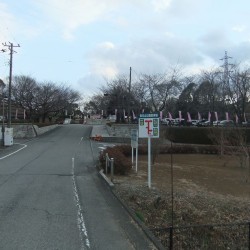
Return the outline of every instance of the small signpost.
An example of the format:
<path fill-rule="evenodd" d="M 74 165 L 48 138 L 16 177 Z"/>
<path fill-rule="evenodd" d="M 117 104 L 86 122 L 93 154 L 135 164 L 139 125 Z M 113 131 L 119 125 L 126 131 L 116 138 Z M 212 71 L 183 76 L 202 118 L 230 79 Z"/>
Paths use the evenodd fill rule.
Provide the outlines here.
<path fill-rule="evenodd" d="M 140 114 L 139 123 L 139 138 L 148 138 L 148 187 L 151 188 L 151 138 L 159 138 L 159 114 L 155 113 L 151 113 L 149 114 Z"/>
<path fill-rule="evenodd" d="M 136 129 L 132 129 L 131 132 L 131 139 L 132 155 L 132 165 L 133 167 L 134 159 L 134 147 L 136 150 L 136 172 L 137 174 L 138 158 L 138 130 Z"/>

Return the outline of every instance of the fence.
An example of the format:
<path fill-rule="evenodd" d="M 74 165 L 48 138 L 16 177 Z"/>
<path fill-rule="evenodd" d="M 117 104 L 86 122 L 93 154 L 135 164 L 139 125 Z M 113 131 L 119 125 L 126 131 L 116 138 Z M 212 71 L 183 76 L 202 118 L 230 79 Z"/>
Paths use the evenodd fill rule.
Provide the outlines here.
<path fill-rule="evenodd" d="M 113 158 L 109 158 L 108 153 L 106 153 L 106 159 L 105 172 L 107 175 L 109 168 L 110 170 L 111 181 L 113 181 L 114 177 L 114 160 Z"/>
<path fill-rule="evenodd" d="M 157 237 L 161 239 L 162 244 L 168 249 L 172 250 L 173 249 L 187 249 L 198 250 L 202 249 L 206 250 L 215 249 L 229 249 L 250 250 L 250 222 L 241 222 L 243 223 L 221 224 L 200 225 L 160 228 L 151 230 Z"/>

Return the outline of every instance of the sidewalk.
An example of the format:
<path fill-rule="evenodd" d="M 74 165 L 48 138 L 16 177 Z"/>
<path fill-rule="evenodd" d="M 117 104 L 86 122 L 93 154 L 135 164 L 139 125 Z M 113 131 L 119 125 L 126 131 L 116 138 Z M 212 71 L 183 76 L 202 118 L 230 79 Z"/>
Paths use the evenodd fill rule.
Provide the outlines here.
<path fill-rule="evenodd" d="M 2 142 L 3 141 L 0 141 L 1 145 L 0 146 L 0 159 L 19 150 L 22 148 L 23 148 L 23 144 L 24 144 L 29 140 L 25 139 L 14 139 L 14 142 L 12 146 L 7 146 L 3 147 Z"/>

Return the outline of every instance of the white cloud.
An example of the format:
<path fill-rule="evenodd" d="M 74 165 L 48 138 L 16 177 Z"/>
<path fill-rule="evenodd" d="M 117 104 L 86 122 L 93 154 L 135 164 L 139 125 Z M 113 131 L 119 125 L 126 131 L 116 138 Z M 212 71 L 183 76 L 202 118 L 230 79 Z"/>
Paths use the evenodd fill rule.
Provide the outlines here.
<path fill-rule="evenodd" d="M 115 47 L 115 45 L 111 42 L 104 42 L 98 45 L 98 47 L 102 49 L 114 49 Z"/>
<path fill-rule="evenodd" d="M 82 25 L 85 25 L 98 20 L 105 17 L 105 14 L 114 10 L 121 4 L 127 1 L 123 0 L 118 3 L 114 0 L 107 0 L 103 1 L 95 0 L 70 0 L 72 1 L 66 0 L 37 0 L 36 3 L 44 12 L 46 16 L 47 16 L 52 20 L 61 26 L 63 31 L 63 35 L 65 39 L 73 39 L 75 30 Z"/>
<path fill-rule="evenodd" d="M 240 33 L 245 31 L 246 30 L 246 26 L 244 25 L 239 25 L 232 27 L 232 30 L 236 32 L 239 32 Z"/>
<path fill-rule="evenodd" d="M 166 9 L 171 5 L 172 1 L 173 0 L 152 0 L 152 4 L 156 12 L 157 11 L 161 11 Z"/>

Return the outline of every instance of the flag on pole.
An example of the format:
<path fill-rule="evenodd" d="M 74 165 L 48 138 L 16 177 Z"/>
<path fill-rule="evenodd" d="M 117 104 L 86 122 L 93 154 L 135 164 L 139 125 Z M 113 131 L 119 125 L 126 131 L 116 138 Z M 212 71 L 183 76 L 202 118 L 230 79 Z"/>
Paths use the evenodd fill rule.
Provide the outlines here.
<path fill-rule="evenodd" d="M 172 116 L 170 112 L 168 112 L 169 116 L 169 119 L 172 120 Z"/>
<path fill-rule="evenodd" d="M 198 111 L 198 120 L 202 120 L 200 113 Z"/>
<path fill-rule="evenodd" d="M 163 116 L 163 112 L 161 110 L 160 112 L 160 120 L 162 120 Z"/>
<path fill-rule="evenodd" d="M 182 114 L 180 110 L 179 112 L 179 119 L 180 123 L 182 119 Z"/>
<path fill-rule="evenodd" d="M 132 110 L 133 119 L 137 119 L 136 118 L 134 111 Z"/>
<path fill-rule="evenodd" d="M 235 115 L 235 119 L 237 124 L 238 124 L 238 117 L 236 113 Z"/>
<path fill-rule="evenodd" d="M 217 112 L 214 112 L 216 121 L 218 122 L 218 116 Z"/>
<path fill-rule="evenodd" d="M 229 119 L 229 115 L 227 111 L 226 113 L 226 119 L 228 122 Z"/>
<path fill-rule="evenodd" d="M 208 120 L 210 123 L 211 119 L 211 114 L 209 110 L 208 116 Z"/>
<path fill-rule="evenodd" d="M 191 116 L 189 112 L 187 112 L 188 120 L 188 122 L 191 122 L 192 118 L 191 120 Z"/>

